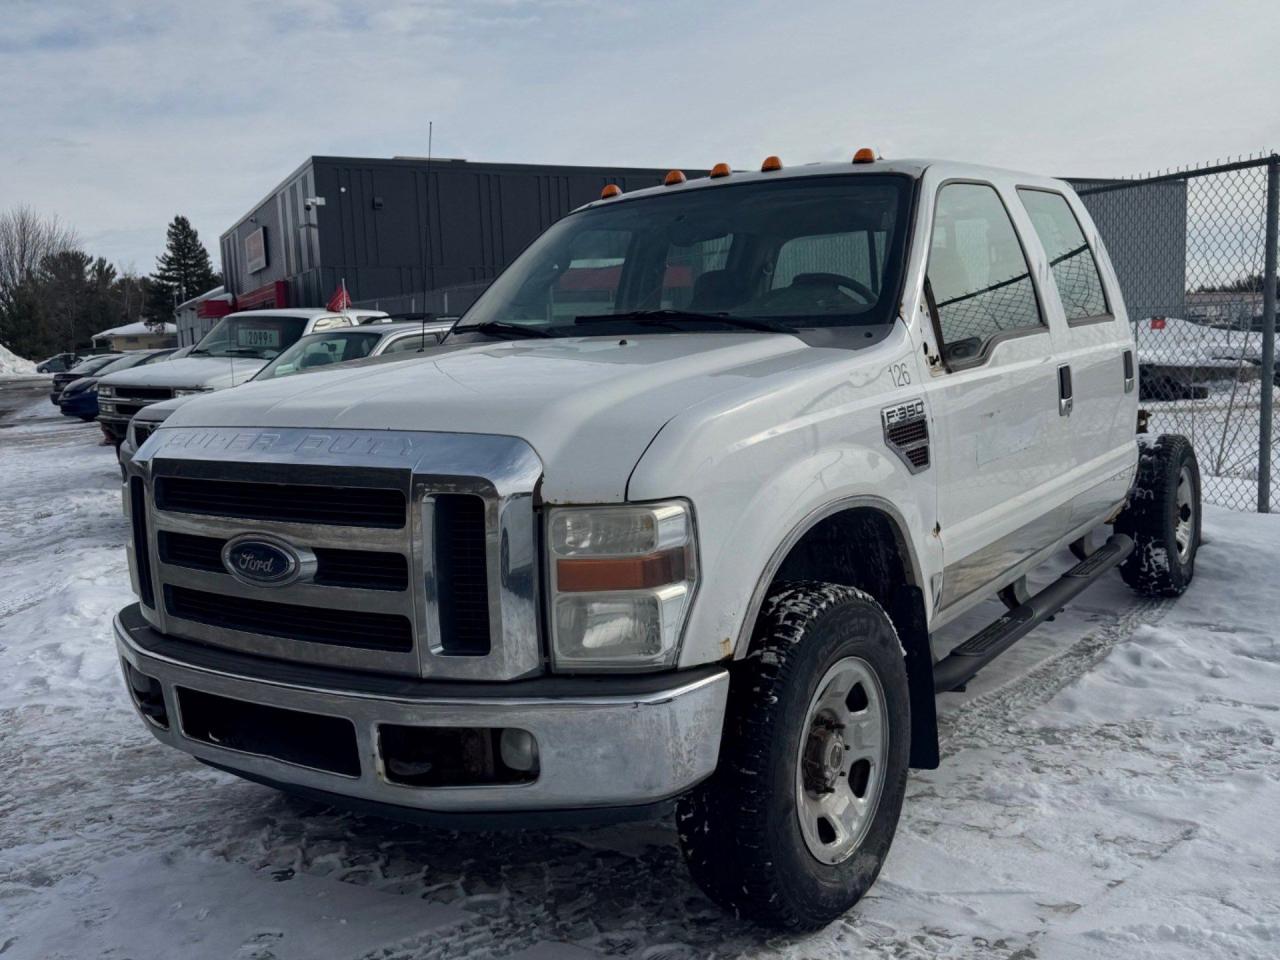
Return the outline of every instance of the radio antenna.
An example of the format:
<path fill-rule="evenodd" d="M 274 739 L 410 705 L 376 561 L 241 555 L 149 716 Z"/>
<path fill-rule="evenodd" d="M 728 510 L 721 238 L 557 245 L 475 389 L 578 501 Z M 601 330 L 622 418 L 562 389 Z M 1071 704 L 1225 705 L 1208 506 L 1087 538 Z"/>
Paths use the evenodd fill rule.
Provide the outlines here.
<path fill-rule="evenodd" d="M 433 121 L 429 120 L 428 125 L 428 146 L 425 172 L 426 186 L 426 200 L 427 214 L 425 226 L 428 241 L 427 250 L 431 251 L 431 193 L 432 185 L 430 180 L 433 142 Z M 429 301 L 428 293 L 429 289 L 429 277 L 430 263 L 423 264 L 424 284 L 423 339 L 420 350 L 425 347 L 425 317 L 428 310 L 427 305 Z"/>

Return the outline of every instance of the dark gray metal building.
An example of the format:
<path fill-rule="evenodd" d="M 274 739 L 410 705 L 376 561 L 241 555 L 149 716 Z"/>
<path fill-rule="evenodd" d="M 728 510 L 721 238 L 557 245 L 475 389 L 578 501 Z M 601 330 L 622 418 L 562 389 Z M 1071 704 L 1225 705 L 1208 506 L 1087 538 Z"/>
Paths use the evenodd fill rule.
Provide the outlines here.
<path fill-rule="evenodd" d="M 1171 181 L 1140 185 L 1125 180 L 1088 180 L 1071 178 L 1071 182 L 1094 221 L 1105 244 L 1120 283 L 1129 317 L 1134 321 L 1153 316 L 1187 317 L 1188 269 L 1187 233 L 1188 197 L 1186 181 Z"/>
<path fill-rule="evenodd" d="M 324 305 L 344 280 L 352 300 L 394 311 L 460 312 L 537 235 L 574 208 L 599 197 L 602 187 L 613 182 L 627 191 L 660 184 L 668 169 L 650 169 L 486 163 L 432 158 L 383 159 L 312 156 L 219 238 L 226 290 L 235 296 L 236 309 Z"/>

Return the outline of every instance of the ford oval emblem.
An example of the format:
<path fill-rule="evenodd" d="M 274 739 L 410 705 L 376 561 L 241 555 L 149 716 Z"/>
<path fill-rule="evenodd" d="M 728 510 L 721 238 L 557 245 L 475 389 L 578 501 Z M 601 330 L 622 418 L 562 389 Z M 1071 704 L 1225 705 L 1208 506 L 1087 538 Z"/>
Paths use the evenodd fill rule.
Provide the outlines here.
<path fill-rule="evenodd" d="M 261 536 L 250 535 L 232 539 L 223 547 L 222 560 L 225 569 L 240 581 L 257 586 L 279 586 L 294 582 L 304 573 L 309 574 L 314 571 L 315 563 L 314 555 L 278 540 Z"/>

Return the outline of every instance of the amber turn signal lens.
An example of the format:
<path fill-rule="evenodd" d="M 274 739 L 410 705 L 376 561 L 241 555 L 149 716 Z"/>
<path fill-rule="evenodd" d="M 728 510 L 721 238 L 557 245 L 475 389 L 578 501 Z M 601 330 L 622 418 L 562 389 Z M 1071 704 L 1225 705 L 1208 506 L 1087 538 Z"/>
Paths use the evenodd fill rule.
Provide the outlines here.
<path fill-rule="evenodd" d="M 639 557 L 609 558 L 566 558 L 557 560 L 556 587 L 561 593 L 641 590 L 681 582 L 686 578 L 685 549 L 681 547 Z"/>
<path fill-rule="evenodd" d="M 686 178 L 683 172 L 679 170 L 671 170 L 666 176 L 664 180 L 664 186 L 670 186 L 680 184 L 685 182 Z"/>
<path fill-rule="evenodd" d="M 876 161 L 876 156 L 875 151 L 870 148 L 864 147 L 857 150 L 853 157 L 853 163 L 870 163 Z"/>
<path fill-rule="evenodd" d="M 782 169 L 782 163 L 779 157 L 771 155 L 764 160 L 761 167 L 761 172 L 770 172 Z"/>
<path fill-rule="evenodd" d="M 600 196 L 601 199 L 610 199 L 621 195 L 622 191 L 618 185 L 614 184 L 607 184 L 602 190 Z"/>
<path fill-rule="evenodd" d="M 712 178 L 716 178 L 728 176 L 731 172 L 728 163 L 716 163 L 708 175 Z"/>

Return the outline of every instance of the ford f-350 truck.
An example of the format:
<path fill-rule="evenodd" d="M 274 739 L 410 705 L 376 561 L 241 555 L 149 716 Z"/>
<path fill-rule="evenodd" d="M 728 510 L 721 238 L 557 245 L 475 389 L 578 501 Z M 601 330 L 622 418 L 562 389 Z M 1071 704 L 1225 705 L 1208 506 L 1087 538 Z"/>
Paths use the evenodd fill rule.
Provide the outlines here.
<path fill-rule="evenodd" d="M 353 806 L 459 824 L 582 822 L 665 809 L 671 801 L 691 874 L 713 899 L 753 921 L 786 929 L 814 928 L 845 912 L 873 884 L 895 833 L 909 768 L 938 765 L 935 693 L 954 689 L 1113 567 L 1141 593 L 1179 595 L 1191 580 L 1200 535 L 1199 471 L 1186 439 L 1140 436 L 1133 340 L 1113 267 L 1086 210 L 1061 180 L 949 162 L 882 160 L 864 149 L 851 162 L 786 169 L 773 157 L 749 174 L 719 165 L 707 176 L 623 195 L 615 186 L 548 229 L 491 285 L 436 352 L 415 360 L 253 384 L 197 399 L 174 412 L 126 465 L 130 569 L 138 602 L 119 613 L 114 631 L 132 701 L 157 739 L 255 781 Z M 936 631 L 991 596 L 1009 610 L 952 650 L 933 649 Z M 1081 562 L 1031 595 L 1026 575 L 1068 546 Z"/>

